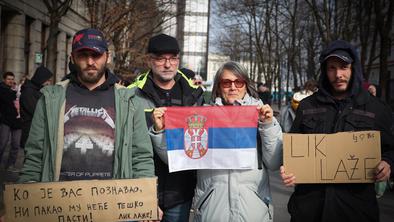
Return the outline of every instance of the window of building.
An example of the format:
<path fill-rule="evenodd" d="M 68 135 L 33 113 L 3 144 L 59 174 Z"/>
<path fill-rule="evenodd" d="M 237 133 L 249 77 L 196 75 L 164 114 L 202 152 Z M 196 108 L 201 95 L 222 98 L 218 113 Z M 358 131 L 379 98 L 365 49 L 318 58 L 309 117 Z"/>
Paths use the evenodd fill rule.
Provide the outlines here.
<path fill-rule="evenodd" d="M 199 32 L 206 33 L 208 29 L 208 18 L 205 16 L 185 16 L 185 32 Z"/>
<path fill-rule="evenodd" d="M 182 63 L 182 67 L 185 67 L 190 69 L 201 75 L 203 74 L 203 72 L 205 73 L 206 68 L 205 57 L 203 56 L 187 55 L 184 55 L 183 58 Z M 204 76 L 206 75 L 202 75 Z"/>
<path fill-rule="evenodd" d="M 190 0 L 186 2 L 186 12 L 195 12 L 204 13 L 208 13 L 209 3 L 209 1 L 205 0 Z"/>
<path fill-rule="evenodd" d="M 204 52 L 206 51 L 207 37 L 205 36 L 184 36 L 184 52 Z"/>

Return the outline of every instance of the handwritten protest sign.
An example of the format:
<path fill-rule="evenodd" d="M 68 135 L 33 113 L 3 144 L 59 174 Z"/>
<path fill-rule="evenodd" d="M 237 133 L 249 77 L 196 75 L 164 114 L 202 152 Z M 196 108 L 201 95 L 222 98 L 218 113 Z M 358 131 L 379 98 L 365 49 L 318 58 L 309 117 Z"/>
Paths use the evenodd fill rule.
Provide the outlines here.
<path fill-rule="evenodd" d="M 144 178 L 142 179 L 104 180 L 92 180 L 61 182 L 18 184 L 6 185 L 5 193 L 6 213 L 6 222 L 30 221 L 51 222 L 74 222 L 120 221 L 143 220 L 154 220 L 158 218 L 157 205 L 156 178 Z"/>
<path fill-rule="evenodd" d="M 284 164 L 285 168 L 288 173 L 294 173 L 297 183 L 369 183 L 374 182 L 374 170 L 381 158 L 380 148 L 380 132 L 376 131 L 362 131 L 358 132 L 344 132 L 333 134 L 284 134 L 283 140 L 284 156 Z"/>

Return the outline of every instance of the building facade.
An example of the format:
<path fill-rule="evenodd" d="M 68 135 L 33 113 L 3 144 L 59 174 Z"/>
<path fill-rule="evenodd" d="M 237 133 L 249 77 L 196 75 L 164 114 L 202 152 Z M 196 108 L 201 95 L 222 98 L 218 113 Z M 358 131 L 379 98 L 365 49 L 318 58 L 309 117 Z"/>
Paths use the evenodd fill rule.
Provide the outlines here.
<path fill-rule="evenodd" d="M 209 0 L 178 0 L 174 8 L 178 15 L 176 18 L 171 19 L 163 25 L 164 29 L 163 32 L 177 38 L 181 49 L 181 58 L 180 67 L 184 67 L 192 70 L 201 75 L 206 81 L 207 77 L 208 51 L 209 31 L 209 24 L 210 2 Z"/>
<path fill-rule="evenodd" d="M 46 56 L 48 52 L 47 42 L 49 31 L 50 18 L 43 0 L 0 0 L 0 73 L 8 71 L 13 72 L 18 80 L 25 76 L 31 77 L 38 66 L 46 63 Z M 68 60 L 71 50 L 72 37 L 75 32 L 88 26 L 88 21 L 86 18 L 87 11 L 82 0 L 74 0 L 66 15 L 62 17 L 57 35 L 57 50 L 55 77 L 55 81 L 59 81 L 68 71 Z"/>

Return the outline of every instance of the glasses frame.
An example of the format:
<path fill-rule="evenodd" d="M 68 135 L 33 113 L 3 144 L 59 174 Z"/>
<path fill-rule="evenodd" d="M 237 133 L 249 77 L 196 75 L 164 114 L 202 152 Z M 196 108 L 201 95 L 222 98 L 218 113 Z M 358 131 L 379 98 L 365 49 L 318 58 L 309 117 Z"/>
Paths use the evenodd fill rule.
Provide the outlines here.
<path fill-rule="evenodd" d="M 238 88 L 242 88 L 246 85 L 246 81 L 245 81 L 241 79 L 229 80 L 231 79 L 221 79 L 220 82 L 220 86 L 224 88 L 231 88 L 231 87 L 234 82 L 235 87 Z"/>
<path fill-rule="evenodd" d="M 172 57 L 166 58 L 168 57 L 159 57 L 151 56 L 151 58 L 156 65 L 160 66 L 165 65 L 167 61 L 172 65 L 175 65 L 179 63 L 179 58 L 180 60 L 179 56 Z"/>

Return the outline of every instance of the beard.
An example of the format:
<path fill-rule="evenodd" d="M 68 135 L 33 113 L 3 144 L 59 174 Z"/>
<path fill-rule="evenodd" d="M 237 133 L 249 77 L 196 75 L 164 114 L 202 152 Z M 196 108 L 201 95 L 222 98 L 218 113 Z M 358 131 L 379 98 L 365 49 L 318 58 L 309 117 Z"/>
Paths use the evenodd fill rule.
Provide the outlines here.
<path fill-rule="evenodd" d="M 102 77 L 105 73 L 106 64 L 105 66 L 105 64 L 102 66 L 97 68 L 93 66 L 87 67 L 87 68 L 83 70 L 79 67 L 77 67 L 78 71 L 78 76 L 79 80 L 83 83 L 87 83 L 92 84 L 97 83 Z"/>

